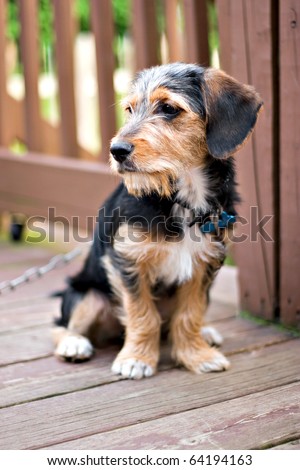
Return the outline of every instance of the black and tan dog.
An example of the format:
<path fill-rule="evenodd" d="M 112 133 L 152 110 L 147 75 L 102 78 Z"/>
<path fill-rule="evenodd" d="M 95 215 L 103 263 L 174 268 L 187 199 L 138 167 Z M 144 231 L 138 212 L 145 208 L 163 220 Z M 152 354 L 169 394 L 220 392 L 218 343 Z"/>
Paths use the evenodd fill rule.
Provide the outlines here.
<path fill-rule="evenodd" d="M 128 120 L 111 143 L 111 166 L 114 172 L 122 175 L 124 181 L 101 208 L 93 245 L 82 271 L 70 280 L 69 286 L 63 295 L 62 315 L 54 331 L 57 357 L 73 360 L 86 360 L 92 355 L 94 345 L 125 330 L 124 345 L 113 364 L 112 372 L 130 378 L 148 377 L 155 373 L 159 358 L 159 345 L 162 326 L 168 326 L 174 361 L 197 373 L 223 370 L 229 367 L 227 359 L 211 345 L 221 343 L 219 335 L 212 329 L 203 329 L 203 318 L 207 304 L 209 287 L 226 254 L 226 245 L 232 228 L 238 196 L 236 189 L 233 156 L 246 141 L 254 128 L 262 102 L 252 87 L 241 84 L 221 71 L 190 64 L 175 63 L 147 69 L 138 74 L 125 104 Z"/>

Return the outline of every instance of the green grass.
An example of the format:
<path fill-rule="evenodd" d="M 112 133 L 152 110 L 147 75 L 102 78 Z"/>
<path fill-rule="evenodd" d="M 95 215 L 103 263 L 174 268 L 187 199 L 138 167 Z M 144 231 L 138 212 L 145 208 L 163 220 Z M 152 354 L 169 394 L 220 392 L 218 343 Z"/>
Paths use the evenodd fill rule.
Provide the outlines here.
<path fill-rule="evenodd" d="M 46 237 L 44 240 L 40 240 L 40 234 L 36 232 L 25 227 L 24 232 L 20 241 L 11 241 L 10 236 L 8 231 L 0 231 L 0 243 L 7 244 L 12 247 L 31 246 L 37 246 L 42 248 L 46 248 L 56 251 L 54 252 L 63 251 L 68 251 L 67 247 L 66 249 L 67 244 L 64 248 L 63 244 L 55 241 L 51 243 Z"/>
<path fill-rule="evenodd" d="M 18 155 L 22 155 L 26 153 L 27 153 L 27 147 L 24 143 L 17 139 L 15 139 L 12 143 L 9 148 L 12 152 Z"/>
<path fill-rule="evenodd" d="M 124 125 L 125 119 L 125 113 L 122 106 L 121 105 L 122 100 L 125 98 L 126 94 L 121 94 L 123 93 L 116 92 L 115 95 L 115 101 L 116 115 L 117 127 L 118 129 Z"/>
<path fill-rule="evenodd" d="M 0 243 L 5 243 L 9 241 L 9 236 L 7 232 L 5 231 L 6 232 L 2 231 L 4 232 L 0 232 Z"/>
<path fill-rule="evenodd" d="M 244 310 L 240 312 L 240 317 L 253 322 L 257 324 L 257 325 L 266 326 L 273 326 L 277 329 L 283 332 L 289 333 L 296 337 L 300 337 L 300 330 L 296 327 L 291 327 L 285 326 L 281 324 L 276 321 L 272 321 L 257 317 L 253 315 L 249 312 L 245 310 Z"/>
<path fill-rule="evenodd" d="M 55 98 L 49 97 L 51 98 L 44 98 L 40 100 L 40 102 L 41 114 L 44 119 L 51 122 L 57 122 L 59 119 L 59 108 L 57 95 Z"/>
<path fill-rule="evenodd" d="M 230 254 L 226 256 L 224 264 L 228 266 L 235 266 L 235 263 L 232 256 Z"/>

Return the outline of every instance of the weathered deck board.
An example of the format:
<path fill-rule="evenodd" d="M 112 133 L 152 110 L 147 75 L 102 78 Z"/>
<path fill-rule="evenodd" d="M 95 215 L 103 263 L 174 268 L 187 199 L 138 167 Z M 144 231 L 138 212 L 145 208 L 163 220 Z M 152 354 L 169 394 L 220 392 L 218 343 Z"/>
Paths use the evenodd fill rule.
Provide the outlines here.
<path fill-rule="evenodd" d="M 38 247 L 34 244 L 14 244 L 7 242 L 1 242 L 0 248 L 1 262 L 1 278 L 5 272 L 5 268 L 8 266 L 15 265 L 15 266 L 27 264 L 39 262 L 48 258 L 54 255 L 53 251 L 47 248 L 43 247 Z"/>
<path fill-rule="evenodd" d="M 71 275 L 76 273 L 82 264 L 82 259 L 77 258 L 70 264 L 58 268 L 50 272 L 45 276 L 32 282 L 27 283 L 20 286 L 12 293 L 4 293 L 0 298 L 0 311 L 2 317 L 5 310 L 15 309 L 19 305 L 30 307 L 32 302 L 38 301 L 41 299 L 46 299 L 51 293 L 64 288 L 66 284 L 66 278 Z M 40 267 L 48 263 L 51 258 L 57 255 L 58 245 L 54 244 L 48 248 L 43 246 L 39 247 L 38 244 L 14 244 L 7 242 L 0 242 L 0 282 L 13 279 L 21 275 L 28 269 L 34 267 Z M 83 245 L 83 252 L 86 253 L 86 245 Z M 67 244 L 63 247 L 65 252 Z M 74 246 L 69 247 L 70 251 Z"/>
<path fill-rule="evenodd" d="M 9 332 L 6 325 L 6 331 L 1 333 L 0 352 L 0 366 L 46 357 L 52 355 L 53 349 L 51 339 L 51 321 L 55 316 L 55 311 L 51 311 L 45 314 L 45 321 L 43 321 L 43 312 L 38 316 L 35 324 L 29 309 L 28 313 L 24 312 L 24 316 L 21 320 L 28 319 L 27 323 L 21 322 L 22 328 L 17 329 L 14 325 Z M 250 321 L 239 318 L 231 318 L 214 323 L 216 327 L 224 337 L 224 345 L 221 350 L 230 355 L 240 352 L 259 348 L 268 345 L 279 343 L 290 339 L 291 335 L 285 332 L 280 331 L 273 327 L 257 325 Z"/>
<path fill-rule="evenodd" d="M 12 331 L 10 334 L 6 333 L 0 335 L 0 366 L 11 364 L 16 362 L 32 360 L 37 358 L 50 356 L 53 350 L 52 344 L 50 340 L 49 327 L 48 325 L 41 325 L 43 326 L 31 327 L 32 328 L 16 331 Z"/>
<path fill-rule="evenodd" d="M 74 364 L 60 361 L 52 357 L 48 357 L 36 360 L 33 367 L 32 362 L 14 364 L 6 367 L 0 368 L 0 408 L 44 398 L 68 393 L 79 390 L 97 386 L 119 380 L 119 378 L 111 374 L 110 368 L 113 360 L 117 353 L 117 347 L 111 347 L 104 350 L 98 351 L 96 357 L 91 361 L 81 364 Z"/>
<path fill-rule="evenodd" d="M 197 376 L 186 371 L 173 369 L 161 373 L 147 381 L 125 381 L 113 383 L 82 391 L 71 393 L 67 396 L 59 396 L 4 409 L 1 412 L 1 418 L 7 423 L 0 441 L 0 448 L 39 448 L 93 434 L 100 433 L 146 421 L 153 420 L 166 416 L 226 401 L 300 380 L 300 372 L 298 355 L 300 340 L 292 340 L 285 344 L 284 354 L 279 344 L 263 350 L 232 356 L 232 369 L 222 374 L 212 374 Z"/>
<path fill-rule="evenodd" d="M 48 296 L 52 293 L 63 289 L 67 286 L 65 281 L 68 276 L 75 274 L 78 270 L 78 263 L 73 263 L 68 265 L 63 268 L 59 268 L 49 272 L 46 276 L 36 280 L 36 281 L 27 283 L 19 286 L 17 290 L 11 294 L 4 294 L 1 302 L 6 303 L 6 298 L 8 305 L 10 302 L 23 301 L 27 301 L 29 306 L 31 298 L 44 298 Z M 22 266 L 15 267 L 5 270 L 6 275 L 1 278 L 0 282 L 13 279 L 23 274 L 25 270 L 34 266 L 41 266 L 48 263 L 51 257 L 51 255 L 39 263 L 35 262 L 35 263 L 28 262 Z"/>
<path fill-rule="evenodd" d="M 0 428 L 0 449 L 44 448 L 90 449 L 109 448 L 210 448 L 244 448 L 273 446 L 286 449 L 299 448 L 298 410 L 295 404 L 300 378 L 299 354 L 300 339 L 294 339 L 292 334 L 269 325 L 265 326 L 237 316 L 238 306 L 237 275 L 235 268 L 222 268 L 212 291 L 212 301 L 207 314 L 207 323 L 214 325 L 224 336 L 223 350 L 230 358 L 233 367 L 226 373 L 197 376 L 184 370 L 176 369 L 170 358 L 170 347 L 163 343 L 159 373 L 153 378 L 142 381 L 125 381 L 111 374 L 110 366 L 121 345 L 110 345 L 97 351 L 92 360 L 81 365 L 61 362 L 54 358 L 50 332 L 53 319 L 59 313 L 60 299 L 47 297 L 51 291 L 63 288 L 66 276 L 78 270 L 82 260 L 77 259 L 74 263 L 51 273 L 40 280 L 22 287 L 15 292 L 0 298 L 0 419 L 6 425 Z M 2 279 L 12 278 L 33 265 L 41 265 L 55 254 L 51 249 L 5 245 L 0 245 L 0 255 L 2 263 Z M 182 431 L 178 438 L 178 427 Z"/>
<path fill-rule="evenodd" d="M 296 439 L 274 447 L 274 450 L 300 450 L 300 439 Z"/>
<path fill-rule="evenodd" d="M 52 322 L 54 316 L 59 315 L 60 307 L 61 302 L 59 298 L 48 298 L 42 293 L 40 297 L 38 291 L 38 296 L 34 297 L 30 296 L 27 298 L 15 299 L 14 294 L 6 295 L 0 300 L 0 331 L 4 331 L 8 328 L 9 330 L 27 327 L 33 324 L 37 325 Z M 236 311 L 235 307 L 229 304 L 224 304 L 217 301 L 212 301 L 209 307 L 205 318 L 207 323 L 225 320 L 231 318 L 236 318 Z"/>
<path fill-rule="evenodd" d="M 19 332 L 7 336 L 3 348 L 7 347 L 7 342 L 15 344 L 15 335 L 26 338 L 21 342 L 22 346 L 14 350 L 7 359 L 11 365 L 0 369 L 0 407 L 8 406 L 29 401 L 70 392 L 100 385 L 118 380 L 111 374 L 110 369 L 112 362 L 120 347 L 116 346 L 98 350 L 96 355 L 90 362 L 83 364 L 72 364 L 60 362 L 52 356 L 52 346 L 49 342 L 49 335 L 44 335 L 46 331 L 42 329 L 40 339 L 33 343 L 30 336 L 30 348 L 28 348 L 28 331 Z M 229 356 L 241 351 L 248 351 L 261 347 L 265 344 L 276 344 L 288 340 L 290 335 L 268 327 L 258 327 L 251 322 L 235 318 L 236 330 L 230 320 L 216 323 L 217 328 L 224 334 L 225 342 L 223 349 Z M 174 365 L 170 359 L 169 346 L 165 343 L 162 349 L 162 356 L 159 370 L 168 369 Z M 36 363 L 34 369 L 26 363 L 12 364 L 22 358 L 33 358 L 36 347 Z M 57 380 L 58 376 L 63 376 L 63 380 Z M 39 330 L 35 330 L 35 335 L 39 335 Z M 235 330 L 237 335 L 233 336 Z"/>
<path fill-rule="evenodd" d="M 26 328 L 35 325 L 35 326 L 53 323 L 53 318 L 59 316 L 61 302 L 60 298 L 47 298 L 44 294 L 40 297 L 31 297 L 27 299 L 15 299 L 13 293 L 0 299 L 0 332 L 11 331 L 18 329 Z M 231 318 L 236 318 L 235 308 L 229 304 L 223 304 L 214 300 L 210 306 L 207 313 L 206 318 L 207 323 L 225 320 Z"/>
<path fill-rule="evenodd" d="M 110 449 L 186 449 L 191 450 L 214 449 L 259 449 L 269 447 L 291 436 L 298 437 L 300 433 L 300 406 L 299 402 L 300 382 L 272 389 L 202 408 L 174 415 L 103 434 L 89 437 L 73 442 L 59 444 L 50 448 L 63 449 L 97 449 L 101 448 Z"/>
<path fill-rule="evenodd" d="M 58 316 L 60 302 L 59 298 L 51 299 L 39 298 L 41 299 L 30 299 L 29 302 L 13 302 L 10 304 L 0 305 L 0 334 L 5 332 L 10 333 L 17 330 L 34 326 L 47 325 L 52 324 L 54 318 Z M 30 301 L 30 305 L 28 305 Z"/>

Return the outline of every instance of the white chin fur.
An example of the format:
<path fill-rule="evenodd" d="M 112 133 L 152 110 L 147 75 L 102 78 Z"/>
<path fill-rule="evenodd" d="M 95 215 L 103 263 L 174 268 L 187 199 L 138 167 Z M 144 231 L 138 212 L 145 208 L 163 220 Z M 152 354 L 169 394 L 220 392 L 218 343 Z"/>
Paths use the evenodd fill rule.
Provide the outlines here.
<path fill-rule="evenodd" d="M 178 190 L 178 199 L 186 203 L 189 207 L 194 208 L 201 209 L 205 212 L 209 210 L 209 206 L 207 200 L 209 194 L 208 183 L 204 173 L 200 168 L 195 168 L 188 171 L 181 176 L 180 177 L 177 184 Z"/>

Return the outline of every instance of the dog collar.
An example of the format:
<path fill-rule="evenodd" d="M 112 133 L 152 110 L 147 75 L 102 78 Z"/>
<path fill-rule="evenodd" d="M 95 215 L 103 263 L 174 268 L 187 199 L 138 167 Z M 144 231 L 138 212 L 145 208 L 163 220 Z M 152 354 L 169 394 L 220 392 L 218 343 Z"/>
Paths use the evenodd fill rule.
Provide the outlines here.
<path fill-rule="evenodd" d="M 174 201 L 185 209 L 189 209 L 193 213 L 193 217 L 192 221 L 187 226 L 191 227 L 197 223 L 200 225 L 200 229 L 202 233 L 216 233 L 218 229 L 223 229 L 227 228 L 232 225 L 236 222 L 236 216 L 229 214 L 225 211 L 214 211 L 210 213 L 208 212 L 204 213 L 199 210 L 190 208 L 189 205 L 182 201 L 177 200 L 177 192 L 175 195 Z M 216 217 L 218 214 L 218 221 L 206 220 L 212 217 L 216 218 Z"/>
<path fill-rule="evenodd" d="M 217 232 L 217 228 L 219 229 L 223 229 L 228 228 L 228 227 L 233 225 L 236 221 L 236 217 L 237 216 L 228 214 L 226 211 L 222 211 L 216 224 L 212 221 L 208 221 L 201 225 L 200 228 L 201 232 L 205 234 L 206 233 L 215 233 Z M 193 225 L 193 220 L 190 226 Z"/>
<path fill-rule="evenodd" d="M 194 217 L 192 221 L 188 224 L 190 228 L 197 223 L 200 225 L 200 229 L 202 233 L 206 234 L 207 233 L 216 233 L 218 229 L 224 229 L 229 227 L 233 225 L 236 221 L 236 216 L 228 214 L 226 211 L 223 211 L 218 214 L 216 213 L 208 213 L 204 214 L 200 212 L 193 210 Z M 214 217 L 214 220 L 210 220 L 211 217 Z M 216 220 L 217 216 L 219 218 Z"/>

